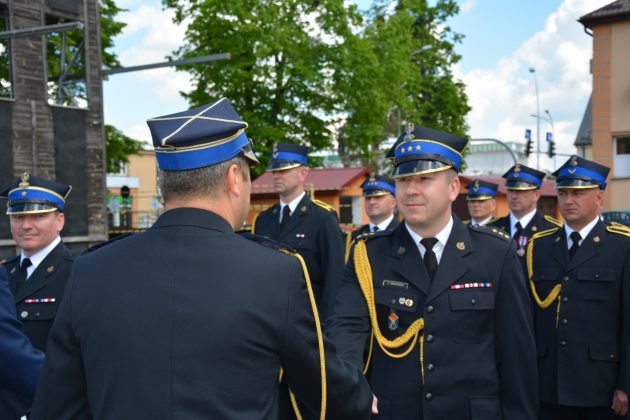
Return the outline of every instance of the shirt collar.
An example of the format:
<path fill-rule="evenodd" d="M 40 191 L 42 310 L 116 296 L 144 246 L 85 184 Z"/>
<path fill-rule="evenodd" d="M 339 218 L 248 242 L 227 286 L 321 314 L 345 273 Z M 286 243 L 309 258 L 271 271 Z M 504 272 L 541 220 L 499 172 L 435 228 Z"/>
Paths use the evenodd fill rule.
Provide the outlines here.
<path fill-rule="evenodd" d="M 281 200 L 280 199 L 281 212 L 284 208 L 284 206 L 288 205 L 290 210 L 290 214 L 294 214 L 295 210 L 305 194 L 304 190 L 301 194 L 290 202 L 289 203 L 285 203 Z"/>
<path fill-rule="evenodd" d="M 370 222 L 369 224 L 370 232 L 372 232 L 375 225 L 376 226 L 382 231 L 382 230 L 386 230 L 389 225 L 393 219 L 394 217 L 394 216 L 393 212 L 391 216 L 385 220 L 377 225 L 374 224 Z"/>
<path fill-rule="evenodd" d="M 535 215 L 537 210 L 535 207 L 531 212 L 527 214 L 520 219 L 517 219 L 511 211 L 510 213 L 510 217 L 511 229 L 513 233 L 515 230 L 515 226 L 517 222 L 520 222 L 523 229 L 527 228 L 526 227 L 531 221 Z"/>
<path fill-rule="evenodd" d="M 23 252 L 21 253 L 20 266 L 24 258 L 29 258 L 31 262 L 32 271 L 29 267 L 30 275 L 47 256 L 61 241 L 60 236 L 57 236 L 51 243 L 41 250 L 34 254 L 30 257 L 26 257 Z"/>
<path fill-rule="evenodd" d="M 491 215 L 485 218 L 480 221 L 475 220 L 477 219 L 471 218 L 471 225 L 478 225 L 483 226 L 492 220 L 492 215 Z"/>
<path fill-rule="evenodd" d="M 443 248 L 448 240 L 449 237 L 452 230 L 453 224 L 453 219 L 452 214 L 447 224 L 435 237 L 438 241 L 438 244 Z M 419 235 L 414 231 L 411 228 L 406 222 L 405 225 L 415 244 L 419 244 L 423 237 Z"/>
<path fill-rule="evenodd" d="M 579 243 L 581 246 L 581 244 L 595 226 L 600 219 L 598 215 L 596 218 L 579 231 L 578 231 L 580 235 L 581 239 Z M 571 244 L 570 237 L 571 233 L 575 231 L 565 222 L 564 225 L 565 233 L 567 241 L 567 244 Z"/>

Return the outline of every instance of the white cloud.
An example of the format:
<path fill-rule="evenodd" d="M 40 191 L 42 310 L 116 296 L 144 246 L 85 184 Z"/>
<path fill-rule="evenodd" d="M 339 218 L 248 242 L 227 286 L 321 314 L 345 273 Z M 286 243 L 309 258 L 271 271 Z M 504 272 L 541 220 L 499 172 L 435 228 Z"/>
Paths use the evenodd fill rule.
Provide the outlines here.
<path fill-rule="evenodd" d="M 548 118 L 547 109 L 552 115 L 557 145 L 556 150 L 561 153 L 574 153 L 573 145 L 592 87 L 592 77 L 589 71 L 589 61 L 592 55 L 592 38 L 584 33 L 582 25 L 576 21 L 580 17 L 606 4 L 610 0 L 566 0 L 547 18 L 543 30 L 535 34 L 510 55 L 502 58 L 493 67 L 474 69 L 464 74 L 455 66 L 454 73 L 466 83 L 469 100 L 472 109 L 468 116 L 472 138 L 493 137 L 506 141 L 523 140 L 525 128 L 531 128 L 535 137 L 536 118 L 529 116 L 536 113 L 536 93 L 534 75 L 527 70 L 534 66 L 538 83 L 540 107 L 539 115 Z M 544 120 L 540 120 L 541 149 L 546 150 L 545 131 L 551 131 L 550 124 Z"/>
<path fill-rule="evenodd" d="M 474 7 L 476 2 L 476 0 L 463 0 L 461 4 L 460 5 L 460 12 L 463 13 L 467 13 L 471 11 Z"/>

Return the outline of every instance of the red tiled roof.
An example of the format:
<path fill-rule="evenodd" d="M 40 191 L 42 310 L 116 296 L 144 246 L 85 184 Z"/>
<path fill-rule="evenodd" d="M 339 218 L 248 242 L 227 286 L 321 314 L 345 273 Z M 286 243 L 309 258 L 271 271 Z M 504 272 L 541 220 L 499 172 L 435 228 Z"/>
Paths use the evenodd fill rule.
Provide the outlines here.
<path fill-rule="evenodd" d="M 506 194 L 505 183 L 505 179 L 498 177 L 487 177 L 467 176 L 461 175 L 460 177 L 466 186 L 475 179 L 479 179 L 485 181 L 494 183 L 499 185 L 498 192 L 505 195 Z M 555 181 L 547 180 L 543 180 L 543 183 L 541 187 L 541 196 L 545 197 L 549 197 L 556 196 L 557 192 L 555 186 Z"/>
<path fill-rule="evenodd" d="M 340 190 L 358 177 L 363 177 L 371 171 L 366 167 L 360 167 L 358 168 L 324 168 L 310 169 L 306 181 L 308 190 L 313 183 L 315 191 L 336 191 Z M 273 193 L 271 173 L 266 172 L 252 182 L 252 195 Z"/>

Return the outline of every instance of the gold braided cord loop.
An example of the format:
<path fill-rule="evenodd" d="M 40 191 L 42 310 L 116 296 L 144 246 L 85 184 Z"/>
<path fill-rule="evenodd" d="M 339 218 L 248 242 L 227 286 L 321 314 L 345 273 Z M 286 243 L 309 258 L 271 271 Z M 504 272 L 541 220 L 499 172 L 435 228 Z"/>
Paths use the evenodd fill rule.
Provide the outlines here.
<path fill-rule="evenodd" d="M 299 254 L 291 252 L 287 250 L 281 250 L 284 252 L 297 258 L 301 265 L 304 273 L 307 290 L 315 322 L 316 331 L 317 335 L 320 360 L 321 392 L 321 401 L 320 420 L 325 420 L 326 415 L 327 395 L 327 384 L 326 375 L 325 358 L 323 338 L 322 329 L 316 304 L 309 274 L 305 263 L 303 259 Z M 302 420 L 294 394 L 290 390 L 290 397 L 297 419 Z"/>
<path fill-rule="evenodd" d="M 417 339 L 424 327 L 424 319 L 420 318 L 413 322 L 402 335 L 392 340 L 387 339 L 382 334 L 378 322 L 374 296 L 374 288 L 372 280 L 372 273 L 364 240 L 358 240 L 355 245 L 354 250 L 354 259 L 356 275 L 367 305 L 372 326 L 372 332 L 379 346 L 384 353 L 390 357 L 395 358 L 401 358 L 406 356 L 412 351 Z M 406 345 L 409 347 L 401 353 L 393 353 L 388 349 L 399 349 Z"/>
<path fill-rule="evenodd" d="M 559 229 L 557 228 L 553 228 L 534 235 L 529 243 L 527 251 L 527 272 L 528 270 L 530 288 L 535 301 L 538 306 L 543 309 L 547 309 L 555 300 L 559 298 L 562 288 L 561 284 L 554 285 L 554 287 L 545 299 L 541 299 L 537 292 L 533 278 L 533 258 L 534 244 L 536 239 L 553 234 Z"/>
<path fill-rule="evenodd" d="M 348 263 L 347 262 L 349 258 L 350 250 L 353 240 L 352 242 L 352 232 L 347 232 L 346 235 L 345 248 L 344 263 Z"/>

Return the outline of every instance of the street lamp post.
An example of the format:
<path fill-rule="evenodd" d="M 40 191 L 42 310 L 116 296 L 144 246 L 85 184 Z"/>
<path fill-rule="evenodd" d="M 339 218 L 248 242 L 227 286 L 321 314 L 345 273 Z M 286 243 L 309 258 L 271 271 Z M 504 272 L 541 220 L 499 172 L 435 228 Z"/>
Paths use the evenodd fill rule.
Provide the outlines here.
<path fill-rule="evenodd" d="M 540 123 L 539 100 L 539 93 L 537 80 L 536 71 L 534 67 L 530 67 L 528 71 L 534 75 L 535 86 L 536 92 L 537 108 L 536 112 L 537 120 L 537 128 L 536 132 L 537 140 L 537 169 L 540 170 Z"/>
<path fill-rule="evenodd" d="M 545 112 L 547 115 L 548 116 L 550 125 L 551 125 L 552 141 L 555 141 L 555 131 L 552 117 L 549 110 L 546 109 Z M 553 161 L 554 169 L 556 166 L 556 162 L 555 153 L 553 156 Z"/>
<path fill-rule="evenodd" d="M 406 82 L 402 83 L 398 82 L 397 89 L 398 89 L 397 94 L 397 99 L 398 103 L 397 110 L 397 133 L 396 137 L 398 138 L 401 133 L 402 120 L 400 100 L 401 90 L 406 84 Z M 416 55 L 427 51 L 431 49 L 433 45 L 424 45 L 419 49 L 412 52 L 410 56 L 410 60 Z"/>

